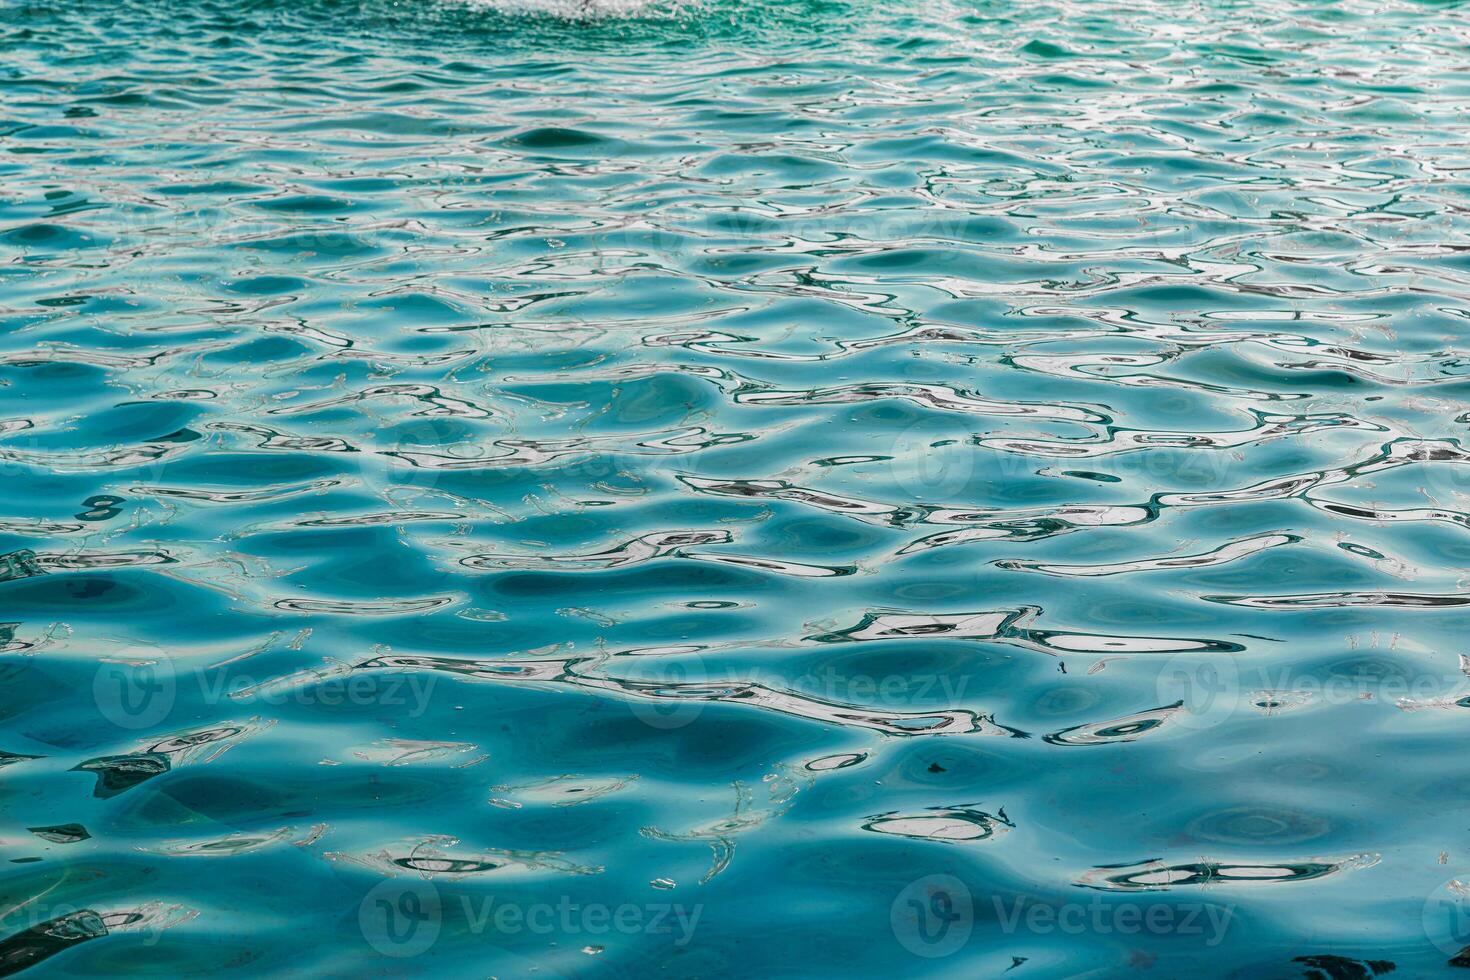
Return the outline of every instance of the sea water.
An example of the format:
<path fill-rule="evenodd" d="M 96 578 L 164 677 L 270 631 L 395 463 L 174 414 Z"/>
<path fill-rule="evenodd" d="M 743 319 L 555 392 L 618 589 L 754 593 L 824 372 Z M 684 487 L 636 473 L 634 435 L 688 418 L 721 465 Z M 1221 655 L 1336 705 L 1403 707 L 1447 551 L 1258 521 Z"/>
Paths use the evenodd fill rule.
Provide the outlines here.
<path fill-rule="evenodd" d="M 1470 691 L 1465 646 L 1470 552 L 1470 219 L 1470 8 L 1449 2 L 774 0 L 421 2 L 306 0 L 7 1 L 0 21 L 0 973 L 170 976 L 1357 977 L 1452 973 L 1470 936 Z"/>

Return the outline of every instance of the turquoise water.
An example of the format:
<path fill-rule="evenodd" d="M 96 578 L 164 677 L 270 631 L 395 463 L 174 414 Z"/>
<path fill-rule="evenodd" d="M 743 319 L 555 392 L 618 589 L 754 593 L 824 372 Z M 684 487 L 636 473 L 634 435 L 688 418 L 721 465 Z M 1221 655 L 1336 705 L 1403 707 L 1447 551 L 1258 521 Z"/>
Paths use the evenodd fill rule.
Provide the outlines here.
<path fill-rule="evenodd" d="M 0 974 L 575 976 L 1418 977 L 1470 964 L 1466 636 L 1470 518 L 1466 334 L 1470 327 L 1470 26 L 1464 6 L 1435 3 L 729 2 L 387 3 L 54 0 L 0 10 Z"/>

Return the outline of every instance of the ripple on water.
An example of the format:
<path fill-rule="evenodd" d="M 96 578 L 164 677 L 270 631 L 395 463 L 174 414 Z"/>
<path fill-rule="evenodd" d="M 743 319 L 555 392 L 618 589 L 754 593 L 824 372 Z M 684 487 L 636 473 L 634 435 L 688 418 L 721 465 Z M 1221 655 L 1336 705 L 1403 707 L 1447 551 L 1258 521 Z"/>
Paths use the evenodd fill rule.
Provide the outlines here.
<path fill-rule="evenodd" d="M 867 0 L 258 0 L 9 5 L 0 23 L 0 791 L 5 801 L 0 973 L 571 975 L 1071 975 L 1429 976 L 1470 963 L 1469 865 L 1456 831 L 1470 667 L 1461 653 L 1470 524 L 1464 58 L 1470 27 L 1456 3 L 871 2 Z"/>

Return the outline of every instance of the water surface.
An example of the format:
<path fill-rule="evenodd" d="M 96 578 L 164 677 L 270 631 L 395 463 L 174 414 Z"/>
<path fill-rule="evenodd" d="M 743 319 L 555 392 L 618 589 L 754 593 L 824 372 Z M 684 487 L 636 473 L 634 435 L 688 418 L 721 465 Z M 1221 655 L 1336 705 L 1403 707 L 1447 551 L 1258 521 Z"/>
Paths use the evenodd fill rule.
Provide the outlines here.
<path fill-rule="evenodd" d="M 65 975 L 826 976 L 1429 976 L 1470 963 L 1464 745 L 1470 503 L 1466 331 L 1470 324 L 1470 28 L 1459 4 L 1390 2 L 1043 3 L 851 0 L 507 3 L 54 1 L 0 7 L 0 953 L 0 972 Z"/>

